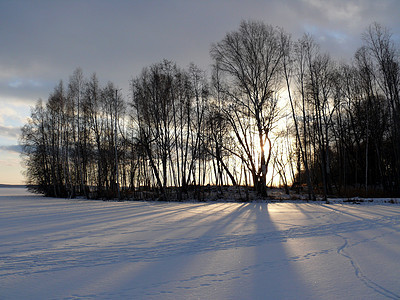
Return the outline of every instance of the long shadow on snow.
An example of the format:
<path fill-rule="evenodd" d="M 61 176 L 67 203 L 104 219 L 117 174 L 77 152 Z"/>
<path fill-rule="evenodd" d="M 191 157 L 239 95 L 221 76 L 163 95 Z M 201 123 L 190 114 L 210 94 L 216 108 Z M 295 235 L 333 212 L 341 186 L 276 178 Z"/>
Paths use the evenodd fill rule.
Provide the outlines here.
<path fill-rule="evenodd" d="M 77 249 L 71 253 L 71 249 L 59 249 L 55 252 L 51 249 L 31 255 L 20 257 L 6 255 L 0 258 L 5 263 L 2 267 L 4 271 L 9 270 L 24 274 L 29 274 L 37 272 L 45 272 L 76 267 L 104 265 L 122 262 L 156 261 L 177 255 L 186 255 L 246 247 L 253 247 L 272 242 L 284 242 L 290 238 L 303 238 L 335 235 L 344 233 L 395 226 L 400 224 L 400 216 L 383 217 L 370 220 L 362 219 L 334 224 L 321 224 L 291 228 L 286 230 L 279 230 L 271 226 L 271 230 L 242 234 L 224 234 L 222 230 L 227 227 L 243 213 L 247 210 L 242 206 L 235 211 L 216 221 L 214 225 L 202 235 L 197 237 L 188 237 L 182 236 L 163 239 L 149 245 L 144 245 L 133 244 L 131 240 L 118 242 L 99 248 L 94 245 Z M 190 208 L 180 209 L 181 214 Z M 20 264 L 25 264 L 24 267 L 14 268 Z M 171 231 L 174 227 L 171 222 Z"/>

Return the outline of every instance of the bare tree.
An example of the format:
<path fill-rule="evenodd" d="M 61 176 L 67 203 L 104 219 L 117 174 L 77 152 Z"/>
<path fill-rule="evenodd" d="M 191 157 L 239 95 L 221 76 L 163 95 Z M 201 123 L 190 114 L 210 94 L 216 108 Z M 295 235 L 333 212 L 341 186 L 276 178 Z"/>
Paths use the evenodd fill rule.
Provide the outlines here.
<path fill-rule="evenodd" d="M 281 40 L 282 46 L 284 50 L 283 65 L 284 76 L 286 84 L 291 112 L 295 130 L 296 144 L 300 153 L 299 157 L 304 165 L 306 179 L 308 190 L 308 196 L 309 200 L 315 200 L 315 196 L 311 178 L 307 148 L 308 150 L 307 136 L 308 128 L 307 123 L 306 110 L 305 75 L 305 57 L 306 49 L 313 46 L 311 45 L 309 36 L 305 36 L 294 45 L 293 44 L 287 35 L 282 35 Z M 301 107 L 300 112 L 296 112 L 296 107 Z M 300 167 L 298 167 L 298 173 L 301 172 Z M 301 124 L 302 126 L 302 137 L 301 134 Z M 297 85 L 297 90 L 293 87 Z M 293 95 L 297 95 L 296 99 Z M 292 83 L 294 80 L 295 84 Z"/>
<path fill-rule="evenodd" d="M 101 87 L 96 76 L 86 79 L 81 69 L 76 69 L 65 86 L 61 81 L 50 94 L 46 102 L 40 101 L 32 108 L 31 117 L 23 128 L 20 141 L 26 165 L 27 183 L 47 196 L 72 197 L 122 198 L 129 194 L 151 189 L 149 195 L 168 196 L 175 195 L 179 201 L 192 190 L 200 201 L 208 184 L 225 185 L 252 185 L 260 195 L 267 196 L 267 179 L 278 175 L 287 192 L 291 180 L 306 186 L 309 199 L 315 199 L 315 193 L 320 192 L 326 200 L 329 194 L 352 190 L 371 195 L 374 190 L 389 191 L 391 195 L 398 195 L 400 191 L 400 67 L 399 49 L 387 28 L 373 23 L 363 35 L 364 44 L 355 54 L 351 64 L 338 64 L 327 54 L 321 53 L 317 44 L 309 34 L 294 43 L 285 32 L 261 22 L 243 21 L 237 30 L 229 33 L 219 42 L 212 45 L 210 53 L 214 62 L 211 80 L 194 63 L 183 69 L 168 60 L 147 67 L 131 83 L 130 118 L 121 92 L 110 82 Z M 278 120 L 283 116 L 282 91 L 287 94 L 290 110 L 286 112 L 286 129 L 278 128 Z"/>
<path fill-rule="evenodd" d="M 277 118 L 277 92 L 280 86 L 280 74 L 283 52 L 280 42 L 280 33 L 278 29 L 260 22 L 248 21 L 242 21 L 238 30 L 227 34 L 223 40 L 211 47 L 211 55 L 215 62 L 215 66 L 223 75 L 227 87 L 223 91 L 227 100 L 225 113 L 231 124 L 238 143 L 241 147 L 240 159 L 247 165 L 252 175 L 254 185 L 260 194 L 267 195 L 266 184 L 266 177 L 271 156 L 271 145 L 270 134 Z M 257 148 L 257 154 L 254 152 L 256 146 Z"/>
<path fill-rule="evenodd" d="M 398 191 L 400 184 L 400 67 L 399 50 L 395 45 L 393 41 L 389 30 L 378 23 L 373 23 L 367 30 L 363 36 L 367 49 L 377 65 L 379 72 L 377 75 L 379 86 L 386 98 L 390 109 L 391 125 L 392 154 L 391 157 L 393 167 L 392 170 L 393 181 L 392 188 Z"/>

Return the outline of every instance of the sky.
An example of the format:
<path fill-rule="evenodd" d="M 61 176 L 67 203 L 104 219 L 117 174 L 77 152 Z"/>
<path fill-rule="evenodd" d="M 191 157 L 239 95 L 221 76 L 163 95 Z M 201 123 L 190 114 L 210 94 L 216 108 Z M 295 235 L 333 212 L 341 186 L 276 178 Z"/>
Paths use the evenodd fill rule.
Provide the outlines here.
<path fill-rule="evenodd" d="M 283 28 L 295 39 L 300 38 L 305 32 L 312 34 L 323 50 L 338 60 L 349 61 L 362 42 L 361 35 L 371 23 L 378 22 L 392 31 L 396 40 L 400 42 L 400 0 L 201 0 L 148 0 L 144 1 L 73 0 L 69 1 L 53 0 L 44 1 L 0 0 L 0 184 L 24 184 L 23 167 L 19 152 L 18 141 L 20 130 L 30 115 L 30 108 L 40 99 L 46 100 L 60 80 L 66 81 L 76 68 L 81 67 L 86 77 L 96 73 L 101 82 L 111 81 L 120 89 L 127 100 L 129 81 L 140 73 L 143 68 L 166 59 L 171 60 L 184 68 L 192 62 L 208 72 L 212 63 L 209 52 L 212 43 L 220 42 L 228 32 L 236 30 L 242 20 L 255 20 Z"/>

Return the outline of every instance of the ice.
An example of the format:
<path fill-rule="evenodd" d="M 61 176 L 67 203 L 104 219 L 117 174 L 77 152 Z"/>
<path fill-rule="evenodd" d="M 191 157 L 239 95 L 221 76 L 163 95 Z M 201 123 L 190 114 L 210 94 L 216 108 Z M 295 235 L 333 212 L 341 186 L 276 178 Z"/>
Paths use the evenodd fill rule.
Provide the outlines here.
<path fill-rule="evenodd" d="M 366 205 L 291 203 L 201 203 L 113 202 L 46 198 L 28 193 L 22 189 L 0 188 L 0 299 L 267 299 L 400 299 L 400 293 L 400 206 L 391 204 L 370 204 Z"/>

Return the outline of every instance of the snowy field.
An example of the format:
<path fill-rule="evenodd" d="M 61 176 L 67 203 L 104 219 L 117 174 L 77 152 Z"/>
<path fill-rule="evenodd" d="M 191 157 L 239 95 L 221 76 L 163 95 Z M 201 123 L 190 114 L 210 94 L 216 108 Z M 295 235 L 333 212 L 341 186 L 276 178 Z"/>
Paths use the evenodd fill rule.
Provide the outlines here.
<path fill-rule="evenodd" d="M 400 299 L 400 205 L 380 204 L 359 205 L 290 203 L 269 204 L 265 203 L 188 203 L 118 202 L 54 199 L 27 194 L 23 189 L 0 188 L 0 299 Z"/>

